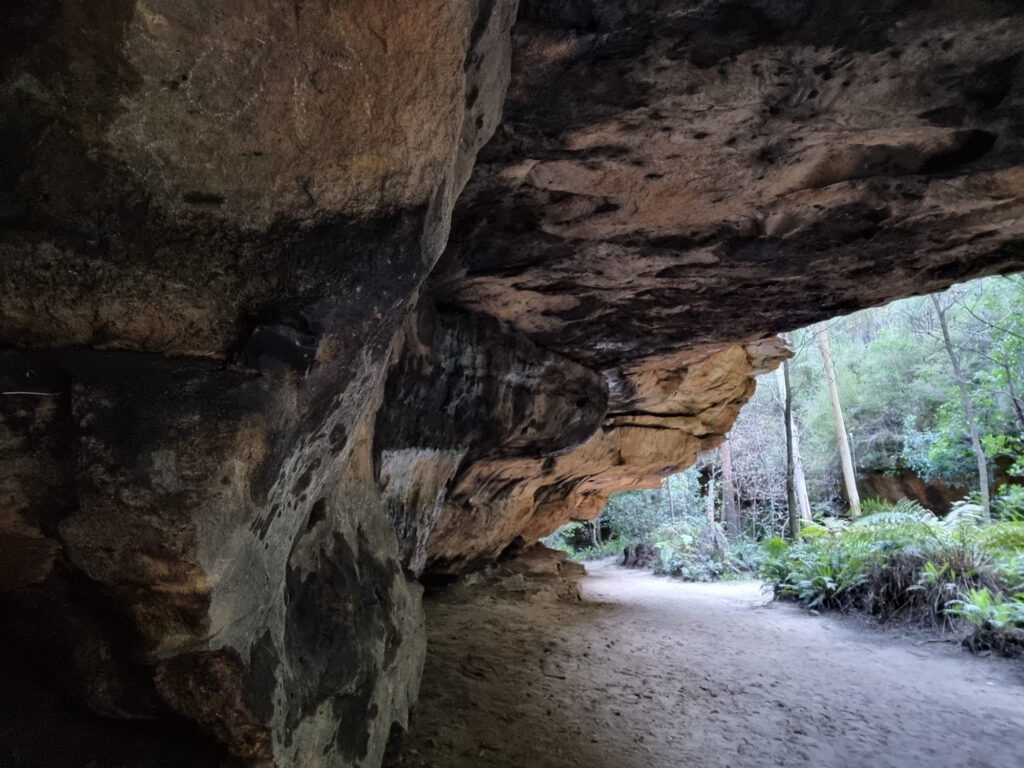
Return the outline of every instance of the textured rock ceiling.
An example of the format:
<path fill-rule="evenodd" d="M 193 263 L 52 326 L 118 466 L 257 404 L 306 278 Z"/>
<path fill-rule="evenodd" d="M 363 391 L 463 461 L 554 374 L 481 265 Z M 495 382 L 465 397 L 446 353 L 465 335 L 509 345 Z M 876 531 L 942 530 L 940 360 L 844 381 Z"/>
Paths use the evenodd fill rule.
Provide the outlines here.
<path fill-rule="evenodd" d="M 1022 152 L 1020 19 L 998 3 L 918 4 L 883 2 L 868 12 L 857 3 L 753 3 L 659 3 L 657 12 L 631 14 L 608 5 L 574 19 L 575 4 L 529 4 L 513 34 L 515 70 L 503 123 L 480 157 L 472 180 L 457 208 L 443 295 L 459 305 L 496 315 L 547 347 L 600 370 L 667 349 L 763 336 L 983 272 L 1021 268 L 1020 241 L 1024 234 Z"/>
<path fill-rule="evenodd" d="M 612 490 L 655 484 L 721 441 L 761 374 L 789 354 L 773 334 L 854 309 L 993 272 L 1024 270 L 1024 14 L 1015 0 L 836 0 L 406 0 L 210 2 L 203 0 L 16 1 L 0 29 L 0 592 L 2 668 L 101 718 L 76 725 L 97 737 L 70 755 L 47 737 L 11 746 L 47 765 L 141 764 L 147 757 L 117 757 L 126 739 L 175 766 L 196 764 L 177 735 L 183 723 L 211 764 L 374 766 L 407 725 L 425 647 L 419 579 L 450 577 L 598 509 Z"/>
<path fill-rule="evenodd" d="M 1004 3 L 913 6 L 890 2 L 866 11 L 850 3 L 525 4 L 513 33 L 513 75 L 502 123 L 482 153 L 454 214 L 453 235 L 429 286 L 437 302 L 495 317 L 536 344 L 600 373 L 609 387 L 608 416 L 593 439 L 540 472 L 541 459 L 473 463 L 456 482 L 432 545 L 440 568 L 462 567 L 463 555 L 489 540 L 505 542 L 515 530 L 542 536 L 564 520 L 595 515 L 609 491 L 655 483 L 719 441 L 748 395 L 747 378 L 776 365 L 782 353 L 771 334 L 904 295 L 935 290 L 963 277 L 1024 268 L 1024 114 L 1020 16 Z M 693 373 L 711 366 L 719 380 Z"/>

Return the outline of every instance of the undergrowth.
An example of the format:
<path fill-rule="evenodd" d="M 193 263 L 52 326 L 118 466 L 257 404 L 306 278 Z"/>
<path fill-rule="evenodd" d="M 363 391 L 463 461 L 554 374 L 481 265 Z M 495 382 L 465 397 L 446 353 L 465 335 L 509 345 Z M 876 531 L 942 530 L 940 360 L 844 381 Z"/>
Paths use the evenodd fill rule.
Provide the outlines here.
<path fill-rule="evenodd" d="M 682 519 L 659 527 L 653 534 L 654 543 L 659 559 L 655 566 L 655 572 L 693 581 L 707 581 L 749 578 L 757 573 L 766 556 L 762 547 L 752 539 L 740 538 L 730 541 L 726 536 L 720 524 L 711 522 L 705 516 L 695 516 Z"/>
<path fill-rule="evenodd" d="M 974 641 L 1006 652 L 991 641 L 993 635 L 1016 636 L 1024 625 L 1024 522 L 1010 521 L 983 524 L 973 505 L 959 504 L 946 518 L 939 518 L 913 502 L 905 500 L 893 506 L 876 505 L 873 512 L 853 521 L 832 518 L 805 526 L 797 544 L 774 538 L 766 543 L 767 558 L 761 568 L 761 576 L 773 588 L 776 598 L 793 599 L 812 610 L 865 611 L 884 621 L 898 619 L 925 623 L 937 628 L 953 628 L 957 621 L 975 626 Z"/>
<path fill-rule="evenodd" d="M 620 554 L 624 545 L 622 541 L 618 538 L 612 538 L 601 542 L 600 546 L 589 546 L 577 551 L 567 550 L 571 558 L 579 562 L 599 559 Z"/>

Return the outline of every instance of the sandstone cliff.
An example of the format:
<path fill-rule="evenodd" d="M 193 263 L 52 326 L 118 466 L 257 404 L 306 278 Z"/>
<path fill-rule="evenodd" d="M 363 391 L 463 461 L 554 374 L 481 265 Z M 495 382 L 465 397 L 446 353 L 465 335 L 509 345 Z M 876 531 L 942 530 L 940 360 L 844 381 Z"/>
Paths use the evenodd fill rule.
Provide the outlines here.
<path fill-rule="evenodd" d="M 13 4 L 0 37 L 0 597 L 5 676 L 27 678 L 81 710 L 119 723 L 166 765 L 195 764 L 185 750 L 167 752 L 159 735 L 189 727 L 209 760 L 283 766 L 377 766 L 415 701 L 424 642 L 419 579 L 448 576 L 516 549 L 571 519 L 595 515 L 610 491 L 658 482 L 722 439 L 760 374 L 789 354 L 773 333 L 976 275 L 1024 268 L 1024 17 L 1014 2 L 565 0 L 389 0 L 208 3 L 197 0 L 46 2 Z M 101 741 L 49 763 L 146 764 Z M 49 755 L 29 726 L 11 745 L 12 754 Z"/>

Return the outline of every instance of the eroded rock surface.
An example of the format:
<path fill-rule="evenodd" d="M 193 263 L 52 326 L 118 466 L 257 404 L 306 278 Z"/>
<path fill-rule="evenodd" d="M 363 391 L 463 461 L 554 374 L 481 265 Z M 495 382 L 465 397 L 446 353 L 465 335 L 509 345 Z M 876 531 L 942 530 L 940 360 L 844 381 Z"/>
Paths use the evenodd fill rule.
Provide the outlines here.
<path fill-rule="evenodd" d="M 609 386 L 609 412 L 601 430 L 576 451 L 554 456 L 482 462 L 463 468 L 433 539 L 434 567 L 446 571 L 465 567 L 465 553 L 490 541 L 489 557 L 517 531 L 539 537 L 568 519 L 593 517 L 609 491 L 654 483 L 721 439 L 747 395 L 748 378 L 774 365 L 785 353 L 769 335 L 900 296 L 938 289 L 957 279 L 1024 268 L 1024 63 L 1022 14 L 1007 3 L 945 4 L 796 2 L 524 3 L 513 34 L 514 70 L 503 122 L 483 152 L 454 217 L 453 236 L 431 285 L 444 303 L 494 316 L 535 343 L 601 373 Z"/>
<path fill-rule="evenodd" d="M 193 765 L 196 756 L 256 766 L 375 766 L 404 730 L 417 689 L 424 642 L 419 580 L 444 579 L 520 549 L 571 519 L 592 517 L 613 490 L 655 484 L 722 439 L 761 374 L 789 354 L 774 332 L 968 277 L 1024 267 L 1024 17 L 1014 2 L 648 2 L 471 0 L 218 3 L 162 0 L 79 3 L 53 1 L 13 4 L 0 34 L 0 591 L 4 675 L 46 689 L 35 700 L 125 725 L 109 731 L 81 720 L 77 732 L 112 733 L 135 750 L 122 764 Z M 119 765 L 114 747 L 43 759 L 31 727 L 18 725 L 0 740 L 0 760 Z"/>
<path fill-rule="evenodd" d="M 0 339 L 3 349 L 0 437 L 5 661 L 35 667 L 77 708 L 101 715 L 176 725 L 183 718 L 217 750 L 249 765 L 378 765 L 389 740 L 403 731 L 416 692 L 424 647 L 420 587 L 401 568 L 397 542 L 371 468 L 374 425 L 395 333 L 447 240 L 451 210 L 479 149 L 498 121 L 508 77 L 513 2 L 209 3 L 175 2 L 17 3 L 4 20 L 0 86 Z M 15 757 L 36 755 L 31 729 L 4 735 Z M 134 764 L 190 764 L 184 753 L 150 757 Z M 62 765 L 93 759 L 85 753 L 64 755 Z"/>
<path fill-rule="evenodd" d="M 643 365 L 622 370 L 620 382 L 632 393 L 627 401 L 619 392 L 611 395 L 609 411 L 587 440 L 569 450 L 518 457 L 485 457 L 466 465 L 451 487 L 429 547 L 430 566 L 434 571 L 456 573 L 473 563 L 474 558 L 493 559 L 510 546 L 546 535 L 572 519 L 588 519 L 597 515 L 610 493 L 630 488 L 659 486 L 664 478 L 691 465 L 700 451 L 710 449 L 722 441 L 743 403 L 754 393 L 753 377 L 775 366 L 789 352 L 778 340 L 748 346 L 733 346 L 645 361 Z"/>
<path fill-rule="evenodd" d="M 1024 134 L 1020 8 L 1004 2 L 931 3 L 753 2 L 526 3 L 513 35 L 516 64 L 503 124 L 485 150 L 457 212 L 442 291 L 457 304 L 497 315 L 544 346 L 601 370 L 662 351 L 780 332 L 905 294 L 939 289 L 955 279 L 1021 267 Z"/>

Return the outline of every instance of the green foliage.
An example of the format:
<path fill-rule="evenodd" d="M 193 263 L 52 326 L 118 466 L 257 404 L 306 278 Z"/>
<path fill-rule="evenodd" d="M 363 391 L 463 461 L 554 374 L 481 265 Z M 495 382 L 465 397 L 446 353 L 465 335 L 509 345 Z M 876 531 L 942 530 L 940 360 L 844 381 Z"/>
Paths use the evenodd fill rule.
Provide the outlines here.
<path fill-rule="evenodd" d="M 660 559 L 656 572 L 694 581 L 709 581 L 734 578 L 748 578 L 755 574 L 765 558 L 764 549 L 750 538 L 742 538 L 729 542 L 719 524 L 709 522 L 706 516 L 697 515 L 660 527 L 655 533 L 655 543 Z"/>
<path fill-rule="evenodd" d="M 621 553 L 626 546 L 644 545 L 656 547 L 660 557 L 656 571 L 692 580 L 709 580 L 754 574 L 763 559 L 761 548 L 752 540 L 744 538 L 732 543 L 728 542 L 720 526 L 709 522 L 706 515 L 706 499 L 701 496 L 700 476 L 694 467 L 670 477 L 660 489 L 641 489 L 613 494 L 599 516 L 602 533 L 610 536 L 603 538 L 598 547 L 593 545 L 593 523 L 571 523 L 543 540 L 547 546 L 568 552 L 576 561 L 594 559 Z"/>
<path fill-rule="evenodd" d="M 655 569 L 657 572 L 695 581 L 710 581 L 721 577 L 724 571 L 722 552 L 718 541 L 725 539 L 719 525 L 711 526 L 705 518 L 702 524 L 698 518 L 692 518 L 664 526 L 657 530 L 655 546 L 659 554 L 659 562 Z"/>
<path fill-rule="evenodd" d="M 870 515 L 879 512 L 886 511 L 893 506 L 878 498 L 866 498 L 861 500 L 861 510 L 863 515 Z M 900 501 L 905 501 L 901 499 Z"/>
<path fill-rule="evenodd" d="M 1015 594 L 1012 598 L 1006 600 L 1000 592 L 993 593 L 986 589 L 970 589 L 961 599 L 950 601 L 946 607 L 946 612 L 979 628 L 1002 632 L 1015 627 L 1024 627 L 1024 593 Z"/>
<path fill-rule="evenodd" d="M 730 543 L 727 549 L 730 573 L 742 578 L 755 577 L 767 556 L 765 550 L 758 542 L 748 537 L 741 537 Z"/>
<path fill-rule="evenodd" d="M 571 523 L 543 540 L 548 546 L 566 551 L 576 560 L 588 560 L 621 553 L 625 547 L 644 545 L 655 548 L 659 557 L 655 571 L 690 580 L 710 580 L 753 576 L 765 558 L 764 552 L 757 542 L 748 537 L 740 537 L 733 541 L 727 539 L 720 525 L 708 521 L 706 499 L 701 496 L 700 478 L 696 469 L 692 468 L 685 472 L 669 477 L 661 489 L 643 489 L 613 494 L 599 516 L 603 537 L 598 547 L 593 545 L 594 523 Z"/>
<path fill-rule="evenodd" d="M 1006 586 L 1006 590 L 1012 593 L 1024 591 L 1024 554 L 1018 549 L 1014 554 L 1006 554 L 996 560 L 995 569 L 999 579 Z"/>
<path fill-rule="evenodd" d="M 669 477 L 661 488 L 632 490 L 612 494 L 601 513 L 601 519 L 611 528 L 612 536 L 622 540 L 624 545 L 654 544 L 654 532 L 662 526 L 671 524 L 676 519 L 693 516 L 704 510 L 698 472 L 692 467 L 683 472 Z M 673 496 L 670 502 L 668 493 Z"/>
<path fill-rule="evenodd" d="M 630 544 L 651 543 L 651 535 L 654 530 L 671 519 L 671 511 L 666 501 L 663 505 L 659 490 L 641 489 L 612 494 L 601 513 L 602 519 L 611 526 L 614 536 Z"/>
<path fill-rule="evenodd" d="M 940 478 L 951 485 L 977 486 L 977 469 L 970 442 L 966 416 L 930 299 L 920 296 L 831 321 L 829 333 L 837 370 L 837 380 L 857 469 L 886 474 L 911 470 L 926 479 Z M 1024 477 L 1024 335 L 1024 279 L 1018 276 L 983 279 L 952 288 L 942 297 L 953 342 L 967 385 L 991 470 L 999 456 L 1011 477 Z M 826 388 L 822 385 L 821 362 L 811 332 L 794 333 L 797 355 L 791 364 L 796 422 L 801 426 L 802 449 L 812 499 L 830 500 L 834 511 L 843 510 L 838 453 Z"/>
<path fill-rule="evenodd" d="M 934 516 L 916 500 L 906 498 L 902 498 L 894 502 L 889 502 L 876 498 L 862 500 L 861 507 L 863 517 L 859 522 L 863 524 L 877 525 L 882 523 L 899 524 L 905 523 L 922 524 L 931 524 L 934 520 Z"/>
<path fill-rule="evenodd" d="M 1000 488 L 1000 493 L 992 501 L 992 508 L 993 516 L 999 519 L 1011 521 L 1024 521 L 1024 486 L 1003 484 Z"/>
<path fill-rule="evenodd" d="M 1014 553 L 1024 552 L 1024 522 L 1014 521 L 999 521 L 978 530 L 974 537 L 988 550 L 1007 555 Z"/>
<path fill-rule="evenodd" d="M 840 537 L 823 535 L 813 541 L 791 545 L 774 555 L 767 557 L 761 569 L 761 577 L 773 585 L 777 596 L 794 598 L 810 609 L 848 607 L 849 595 L 867 579 L 866 567 L 870 553 L 863 543 L 843 541 Z"/>
<path fill-rule="evenodd" d="M 971 589 L 1004 587 L 1020 574 L 1016 569 L 1024 565 L 1015 559 L 1024 525 L 1017 523 L 1000 523 L 984 526 L 970 505 L 964 505 L 942 520 L 914 503 L 905 501 L 887 508 L 871 505 L 877 511 L 849 523 L 832 522 L 808 525 L 800 542 L 789 545 L 774 540 L 765 549 L 767 557 L 761 569 L 761 577 L 771 585 L 777 597 L 795 599 L 809 609 L 866 610 L 884 620 L 896 616 L 929 621 L 936 625 L 948 625 L 951 617 L 945 609 L 958 595 Z"/>
<path fill-rule="evenodd" d="M 577 551 L 570 553 L 572 558 L 578 562 L 599 559 L 620 554 L 625 545 L 622 539 L 616 538 L 612 538 L 602 541 L 598 547 L 589 546 Z"/>
<path fill-rule="evenodd" d="M 547 547 L 565 552 L 571 556 L 576 554 L 575 542 L 579 540 L 585 534 L 586 528 L 586 524 L 581 522 L 571 522 L 541 540 Z"/>

